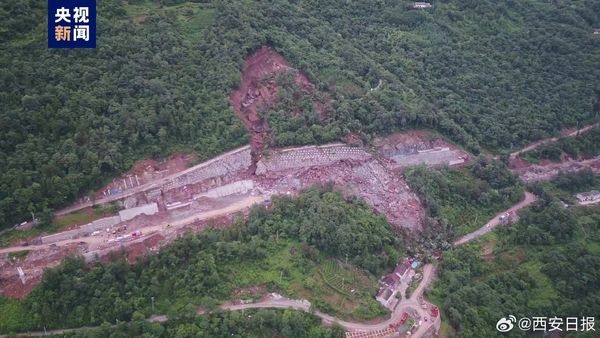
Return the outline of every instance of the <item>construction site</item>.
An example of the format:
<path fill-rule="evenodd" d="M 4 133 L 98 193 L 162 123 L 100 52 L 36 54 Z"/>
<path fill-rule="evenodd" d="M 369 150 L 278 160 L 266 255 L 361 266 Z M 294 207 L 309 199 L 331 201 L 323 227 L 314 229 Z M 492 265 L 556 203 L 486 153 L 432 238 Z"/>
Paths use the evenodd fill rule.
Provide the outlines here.
<path fill-rule="evenodd" d="M 0 293 L 13 297 L 23 297 L 39 282 L 44 268 L 55 266 L 69 253 L 81 254 L 89 261 L 106 258 L 111 251 L 125 249 L 131 263 L 138 257 L 158 251 L 160 246 L 170 242 L 187 231 L 198 231 L 207 226 L 224 226 L 231 222 L 235 214 L 247 212 L 252 205 L 265 203 L 274 195 L 294 195 L 304 189 L 316 184 L 332 183 L 346 194 L 362 197 L 378 212 L 386 216 L 391 224 L 400 229 L 419 230 L 424 211 L 418 198 L 410 189 L 402 176 L 401 167 L 414 164 L 421 157 L 424 163 L 429 163 L 429 152 L 412 153 L 409 164 L 402 163 L 402 157 L 388 158 L 384 154 L 365 148 L 352 147 L 341 143 L 272 150 L 253 165 L 250 146 L 239 148 L 185 170 L 152 180 L 143 177 L 141 183 L 122 185 L 118 191 L 104 195 L 105 188 L 98 193 L 104 196 L 95 202 L 105 204 L 116 203 L 121 210 L 116 214 L 74 227 L 70 230 L 31 239 L 0 251 Z M 19 260 L 9 259 L 9 254 L 27 250 L 28 254 Z M 66 209 L 71 212 L 90 207 L 85 201 Z M 128 172 L 114 182 L 128 181 L 132 174 Z M 457 154 L 453 161 L 468 155 L 455 150 Z M 22 268 L 25 277 L 20 277 L 17 268 Z"/>
<path fill-rule="evenodd" d="M 353 146 L 343 143 L 277 149 L 266 147 L 269 136 L 269 125 L 256 113 L 257 106 L 274 99 L 278 83 L 261 81 L 271 79 L 279 72 L 293 70 L 283 57 L 268 48 L 261 48 L 249 57 L 243 71 L 241 85 L 230 97 L 231 104 L 249 130 L 251 144 L 230 151 L 205 162 L 189 167 L 193 157 L 185 154 L 176 154 L 160 162 L 149 160 L 138 161 L 131 170 L 100 189 L 91 197 L 82 198 L 71 206 L 55 213 L 57 217 L 88 210 L 93 206 L 111 206 L 119 211 L 83 224 L 71 224 L 62 231 L 14 243 L 11 247 L 0 249 L 0 294 L 23 299 L 40 280 L 44 269 L 58 265 L 68 254 L 82 254 L 88 262 L 106 259 L 115 251 L 123 252 L 131 264 L 139 257 L 158 252 L 160 248 L 189 231 L 197 232 L 206 227 L 221 227 L 229 225 L 236 215 L 246 216 L 252 205 L 268 205 L 274 195 L 295 195 L 300 191 L 316 184 L 332 184 L 347 196 L 358 196 L 372 206 L 374 211 L 385 216 L 397 230 L 420 231 L 424 210 L 420 200 L 407 184 L 402 173 L 405 167 L 417 165 L 438 166 L 460 166 L 469 162 L 472 156 L 455 145 L 428 131 L 415 130 L 374 139 L 370 145 Z M 600 158 L 549 165 L 524 164 L 516 152 L 511 156 L 511 166 L 526 182 L 551 177 L 567 167 L 570 171 L 590 167 L 600 172 Z M 301 72 L 295 72 L 295 81 L 308 93 L 315 88 Z M 532 150 L 537 144 L 526 148 Z"/>
<path fill-rule="evenodd" d="M 247 215 L 249 208 L 256 204 L 268 204 L 273 195 L 295 195 L 300 191 L 316 184 L 333 184 L 347 196 L 360 196 L 378 213 L 386 216 L 389 222 L 398 230 L 419 231 L 424 212 L 421 202 L 406 184 L 402 171 L 404 167 L 420 164 L 432 166 L 464 164 L 471 158 L 466 152 L 448 142 L 425 131 L 413 131 L 377 139 L 372 145 L 357 147 L 341 143 L 278 149 L 266 147 L 269 136 L 269 125 L 257 113 L 257 107 L 274 99 L 278 83 L 264 79 L 272 79 L 281 72 L 293 71 L 295 81 L 306 94 L 316 90 L 306 76 L 292 68 L 281 55 L 266 47 L 259 49 L 248 58 L 245 64 L 239 89 L 231 92 L 230 103 L 250 132 L 250 144 L 189 168 L 193 156 L 176 154 L 161 162 L 150 160 L 138 161 L 131 170 L 100 189 L 91 197 L 84 197 L 69 207 L 54 213 L 58 218 L 96 206 L 111 206 L 119 211 L 83 224 L 71 224 L 63 231 L 17 242 L 11 247 L 0 249 L 0 294 L 23 299 L 40 280 L 45 268 L 56 266 L 68 254 L 82 254 L 88 262 L 108 259 L 111 252 L 119 251 L 125 253 L 130 263 L 135 262 L 136 258 L 157 252 L 159 248 L 189 231 L 201 231 L 204 227 L 226 226 L 238 215 Z"/>

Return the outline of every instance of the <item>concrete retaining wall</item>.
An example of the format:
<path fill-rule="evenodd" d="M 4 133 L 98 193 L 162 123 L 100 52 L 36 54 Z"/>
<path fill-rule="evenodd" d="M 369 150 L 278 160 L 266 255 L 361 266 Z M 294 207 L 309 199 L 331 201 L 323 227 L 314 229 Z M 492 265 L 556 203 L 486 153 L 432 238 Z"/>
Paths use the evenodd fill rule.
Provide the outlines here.
<path fill-rule="evenodd" d="M 390 158 L 401 166 L 412 166 L 420 164 L 435 165 L 450 164 L 450 165 L 463 163 L 465 161 L 460 157 L 462 156 L 460 152 L 446 148 L 439 149 L 429 149 L 424 151 L 420 151 L 416 154 L 406 155 L 399 155 L 393 156 Z"/>
<path fill-rule="evenodd" d="M 152 203 L 133 208 L 121 210 L 119 213 L 120 219 L 122 222 L 130 220 L 141 214 L 152 215 L 158 213 L 158 207 L 157 203 Z"/>
<path fill-rule="evenodd" d="M 113 216 L 100 219 L 82 226 L 78 229 L 62 232 L 42 237 L 40 239 L 42 244 L 49 244 L 54 243 L 60 241 L 72 239 L 90 235 L 93 231 L 100 231 L 111 227 L 116 224 L 118 224 L 121 220 L 120 216 Z"/>
<path fill-rule="evenodd" d="M 42 244 L 49 244 L 65 240 L 68 240 L 76 238 L 80 236 L 78 231 L 76 230 L 71 230 L 73 231 L 68 231 L 50 235 L 42 237 L 41 240 Z"/>
<path fill-rule="evenodd" d="M 188 184 L 193 184 L 204 180 L 221 176 L 239 171 L 247 170 L 251 164 L 251 151 L 249 146 L 238 149 L 238 150 L 228 153 L 199 165 L 188 172 L 175 178 L 163 186 L 163 190 L 165 191 L 181 187 Z"/>
<path fill-rule="evenodd" d="M 204 197 L 215 198 L 227 196 L 235 194 L 243 194 L 254 188 L 254 182 L 251 180 L 243 180 L 212 189 L 207 191 L 207 192 L 196 195 L 193 197 L 196 199 L 200 197 Z"/>
<path fill-rule="evenodd" d="M 291 169 L 304 168 L 311 166 L 320 166 L 329 165 L 340 160 L 362 160 L 370 158 L 370 154 L 362 149 L 341 144 L 333 144 L 322 146 L 310 146 L 285 150 L 274 153 L 268 158 L 261 159 L 257 164 L 256 174 L 260 175 L 270 171 L 278 171 Z"/>
<path fill-rule="evenodd" d="M 90 233 L 97 230 L 102 230 L 106 228 L 112 227 L 113 225 L 118 224 L 121 220 L 120 216 L 111 216 L 113 217 L 108 217 L 100 219 L 95 221 L 90 224 L 85 225 L 81 227 L 81 230 L 85 231 L 89 231 Z"/>

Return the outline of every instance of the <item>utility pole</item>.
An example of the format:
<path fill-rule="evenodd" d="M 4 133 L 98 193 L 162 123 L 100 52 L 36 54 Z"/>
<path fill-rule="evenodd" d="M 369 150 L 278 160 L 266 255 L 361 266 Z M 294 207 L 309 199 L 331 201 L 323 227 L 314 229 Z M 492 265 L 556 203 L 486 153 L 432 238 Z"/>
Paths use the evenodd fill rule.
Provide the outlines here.
<path fill-rule="evenodd" d="M 33 211 L 31 211 L 32 218 L 32 222 L 36 221 L 35 220 L 35 215 Z"/>
<path fill-rule="evenodd" d="M 346 253 L 346 266 L 348 263 L 348 253 Z"/>
<path fill-rule="evenodd" d="M 152 312 L 154 312 L 154 296 L 151 297 L 152 305 Z"/>

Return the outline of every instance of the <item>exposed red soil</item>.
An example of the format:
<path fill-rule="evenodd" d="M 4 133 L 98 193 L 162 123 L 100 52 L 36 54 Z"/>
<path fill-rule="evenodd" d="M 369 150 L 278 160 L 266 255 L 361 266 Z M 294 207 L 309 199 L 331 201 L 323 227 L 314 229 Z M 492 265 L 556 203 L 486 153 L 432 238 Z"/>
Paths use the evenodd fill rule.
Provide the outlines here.
<path fill-rule="evenodd" d="M 297 86 L 306 94 L 314 93 L 315 88 L 306 75 L 296 70 L 286 61 L 284 57 L 268 47 L 261 47 L 246 58 L 241 77 L 241 82 L 238 88 L 231 93 L 230 98 L 231 105 L 250 133 L 250 143 L 252 150 L 252 157 L 254 165 L 262 156 L 262 152 L 269 140 L 269 127 L 267 121 L 259 115 L 260 108 L 274 103 L 278 92 L 278 85 L 275 79 L 277 75 L 289 71 L 295 71 L 294 80 Z M 325 116 L 325 108 L 322 103 L 314 102 L 314 106 L 322 118 Z M 256 169 L 253 164 L 251 170 Z"/>
<path fill-rule="evenodd" d="M 127 257 L 127 261 L 131 264 L 135 263 L 138 258 L 144 257 L 150 252 L 152 252 L 159 247 L 161 241 L 165 240 L 165 237 L 160 234 L 156 234 L 140 242 L 132 243 L 126 247 Z"/>
<path fill-rule="evenodd" d="M 167 170 L 170 174 L 178 172 L 183 170 L 187 168 L 189 164 L 193 159 L 193 156 L 189 154 L 180 153 L 176 153 L 161 161 L 151 160 L 143 160 L 136 162 L 132 168 L 128 173 L 131 174 L 143 175 L 152 172 Z"/>
<path fill-rule="evenodd" d="M 14 261 L 6 260 L 0 265 L 0 294 L 6 297 L 19 299 L 23 299 L 40 283 L 45 269 L 54 267 L 60 264 L 65 257 L 71 253 L 79 253 L 81 249 L 78 244 L 73 244 L 68 246 L 53 249 L 44 253 L 30 252 L 26 259 Z M 26 282 L 24 285 L 16 272 L 17 267 L 21 267 L 25 271 Z"/>
<path fill-rule="evenodd" d="M 525 160 L 520 157 L 515 157 L 510 160 L 509 168 L 514 170 L 523 169 L 530 167 L 532 164 L 529 162 Z"/>
<path fill-rule="evenodd" d="M 399 146 L 406 148 L 421 146 L 425 146 L 426 148 L 447 147 L 453 150 L 461 150 L 457 146 L 431 134 L 431 132 L 426 130 L 410 130 L 406 131 L 393 133 L 385 137 L 379 137 L 374 140 L 374 145 L 380 152 Z"/>
<path fill-rule="evenodd" d="M 96 198 L 100 198 L 104 197 L 107 190 L 125 190 L 133 185 L 135 186 L 182 171 L 188 168 L 194 159 L 193 155 L 182 153 L 175 153 L 167 158 L 159 161 L 150 159 L 141 160 L 135 163 L 130 170 L 114 180 L 105 186 L 96 193 Z M 82 199 L 87 200 L 87 197 Z"/>
<path fill-rule="evenodd" d="M 248 287 L 242 288 L 236 288 L 233 292 L 233 297 L 237 299 L 250 296 L 251 297 L 255 297 L 259 296 L 264 295 L 267 293 L 267 289 L 266 285 L 259 285 L 257 286 Z"/>

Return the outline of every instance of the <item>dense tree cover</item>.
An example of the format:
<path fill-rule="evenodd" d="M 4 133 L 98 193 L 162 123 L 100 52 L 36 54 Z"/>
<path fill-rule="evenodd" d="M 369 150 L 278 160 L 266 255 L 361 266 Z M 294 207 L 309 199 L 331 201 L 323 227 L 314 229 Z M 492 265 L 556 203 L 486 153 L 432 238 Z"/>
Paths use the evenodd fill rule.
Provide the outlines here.
<path fill-rule="evenodd" d="M 523 190 L 517 178 L 502 162 L 480 157 L 471 165 L 467 168 L 443 168 L 439 170 L 429 169 L 423 166 L 408 169 L 405 173 L 409 185 L 418 195 L 427 210 L 428 216 L 432 218 L 425 227 L 431 227 L 434 231 L 433 235 L 449 240 L 455 235 L 462 235 L 472 231 L 481 226 L 499 211 L 506 209 L 523 198 Z"/>
<path fill-rule="evenodd" d="M 254 208 L 248 226 L 248 232 L 252 235 L 257 235 L 263 238 L 279 238 L 286 237 L 299 240 L 311 245 L 332 256 L 344 257 L 348 254 L 349 261 L 378 275 L 387 267 L 391 267 L 397 263 L 402 248 L 400 240 L 395 236 L 384 216 L 373 216 L 371 209 L 360 199 L 351 196 L 346 203 L 337 192 L 328 192 L 332 187 L 326 187 L 326 192 L 316 189 L 310 189 L 296 198 L 278 197 L 272 209 Z"/>
<path fill-rule="evenodd" d="M 1 97 L 0 133 L 0 225 L 7 226 L 23 220 L 32 211 L 38 212 L 60 206 L 93 188 L 98 188 L 102 181 L 128 168 L 140 157 L 161 155 L 182 148 L 196 150 L 202 159 L 246 142 L 246 132 L 231 110 L 227 100 L 228 88 L 209 84 L 213 81 L 201 61 L 210 58 L 196 43 L 192 44 L 183 38 L 175 18 L 165 15 L 147 17 L 144 25 L 134 24 L 126 14 L 120 1 L 103 1 L 98 3 L 98 48 L 91 50 L 52 50 L 46 48 L 46 29 L 43 24 L 46 20 L 46 3 L 32 0 L 15 3 L 2 2 L 1 19 L 9 21 L 9 30 L 1 32 L 3 40 L 0 62 Z M 37 24 L 28 24 L 32 19 Z"/>
<path fill-rule="evenodd" d="M 511 314 L 517 317 L 549 316 L 568 317 L 597 316 L 600 311 L 600 292 L 597 287 L 600 283 L 600 207 L 572 207 L 564 210 L 550 194 L 544 194 L 538 204 L 520 212 L 520 220 L 513 226 L 500 229 L 497 235 L 485 240 L 486 246 L 495 245 L 492 257 L 487 256 L 487 261 L 482 258 L 479 244 L 456 248 L 444 254 L 444 259 L 441 265 L 440 277 L 430 295 L 440 303 L 448 321 L 458 332 L 458 337 L 493 337 L 500 336 L 495 327 L 498 320 Z M 521 332 L 513 330 L 509 336 L 527 336 Z M 597 332 L 588 332 L 577 336 L 594 337 Z"/>
<path fill-rule="evenodd" d="M 317 105 L 321 106 L 324 111 L 331 108 L 327 103 L 323 94 L 317 92 L 305 90 L 295 80 L 295 74 L 298 70 L 291 70 L 276 77 L 278 92 L 273 103 L 259 108 L 259 114 L 267 119 L 269 124 L 270 144 L 277 146 L 283 146 L 293 144 L 297 145 L 321 143 L 337 140 L 342 136 L 342 130 L 337 127 L 328 127 L 317 109 Z"/>
<path fill-rule="evenodd" d="M 600 153 L 600 127 L 596 127 L 589 131 L 574 137 L 564 137 L 555 142 L 545 144 L 532 151 L 524 153 L 522 158 L 535 162 L 542 160 L 549 160 L 560 163 L 563 153 L 574 159 L 588 158 L 598 156 Z"/>
<path fill-rule="evenodd" d="M 169 11 L 166 5 L 177 4 L 182 0 L 146 1 L 106 0 L 98 4 L 98 48 L 94 50 L 50 50 L 46 48 L 46 2 L 29 0 L 0 4 L 1 31 L 0 96 L 0 225 L 7 226 L 23 220 L 32 211 L 40 212 L 56 208 L 100 185 L 102 181 L 130 167 L 136 159 L 182 149 L 194 150 L 203 158 L 246 142 L 248 136 L 228 105 L 228 94 L 238 83 L 244 56 L 261 45 L 269 45 L 280 52 L 330 97 L 325 120 L 315 119 L 306 100 L 289 104 L 301 104 L 308 115 L 288 123 L 285 118 L 294 107 L 280 107 L 273 118 L 276 144 L 324 142 L 353 131 L 365 136 L 411 127 L 432 127 L 476 152 L 480 144 L 491 149 L 504 149 L 551 134 L 560 128 L 590 119 L 595 96 L 593 83 L 600 75 L 598 45 L 591 33 L 600 12 L 598 1 L 528 1 L 458 0 L 434 2 L 432 10 L 410 10 L 408 1 L 380 0 L 372 2 L 339 0 L 325 1 L 202 1 L 202 6 L 184 10 L 183 15 Z M 133 20 L 132 6 L 148 8 L 149 14 L 141 20 Z"/>
<path fill-rule="evenodd" d="M 234 336 L 251 338 L 258 337 L 275 337 L 294 338 L 298 337 L 319 338 L 339 338 L 344 337 L 344 330 L 336 326 L 327 328 L 322 326 L 320 318 L 301 312 L 290 310 L 250 310 L 243 312 L 222 313 L 200 317 L 196 317 L 191 313 L 182 312 L 177 319 L 164 323 L 149 323 L 143 320 L 143 316 L 138 316 L 131 324 L 122 324 L 112 328 L 107 322 L 98 328 L 72 334 L 66 334 L 58 337 L 89 338 L 127 338 L 131 337 L 158 338 L 215 338 L 219 337 L 226 338 Z"/>
<path fill-rule="evenodd" d="M 85 265 L 83 258 L 70 257 L 56 268 L 47 270 L 40 285 L 22 302 L 3 300 L 0 304 L 0 313 L 6 313 L 6 318 L 0 317 L 0 330 L 6 331 L 48 327 L 73 327 L 119 321 L 129 321 L 136 311 L 148 315 L 155 313 L 166 313 L 174 319 L 180 311 L 201 305 L 210 310 L 220 302 L 230 299 L 235 288 L 266 285 L 269 290 L 288 294 L 294 291 L 295 284 L 303 285 L 315 272 L 315 266 L 327 257 L 348 257 L 349 261 L 379 274 L 385 268 L 391 268 L 397 262 L 401 246 L 385 219 L 372 213 L 364 203 L 355 199 L 345 202 L 341 194 L 330 190 L 314 188 L 303 193 L 296 199 L 285 198 L 274 199 L 272 209 L 268 210 L 261 206 L 254 207 L 247 222 L 240 220 L 227 229 L 211 229 L 197 235 L 189 235 L 172 243 L 158 254 L 131 266 L 122 258 L 106 264 Z M 376 287 L 362 296 L 367 299 L 355 314 L 369 318 L 369 310 L 380 316 L 378 309 L 371 308 Z M 150 300 L 155 296 L 155 306 Z"/>
<path fill-rule="evenodd" d="M 597 176 L 593 172 L 589 167 L 576 173 L 560 173 L 552 182 L 554 186 L 562 190 L 572 193 L 585 191 L 586 189 L 590 189 L 596 186 L 599 181 Z"/>

